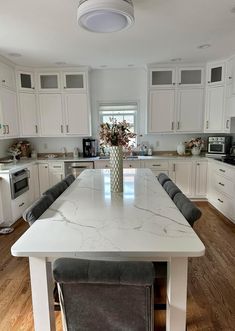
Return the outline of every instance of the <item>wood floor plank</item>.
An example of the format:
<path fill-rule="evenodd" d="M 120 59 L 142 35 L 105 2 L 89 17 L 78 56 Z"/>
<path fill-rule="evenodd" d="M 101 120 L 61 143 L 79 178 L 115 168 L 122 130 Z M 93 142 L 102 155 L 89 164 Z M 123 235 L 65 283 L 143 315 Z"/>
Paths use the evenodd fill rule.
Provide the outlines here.
<path fill-rule="evenodd" d="M 188 331 L 235 331 L 235 226 L 206 202 L 199 202 L 197 203 L 203 214 L 201 218 L 195 225 L 194 229 L 206 246 L 206 253 L 204 257 L 189 259 L 188 296 L 187 321 Z M 28 261 L 26 258 L 13 257 L 10 253 L 10 249 L 14 242 L 27 230 L 28 226 L 24 221 L 20 220 L 15 225 L 15 231 L 8 235 L 0 235 L 0 331 L 34 331 L 33 322 L 30 283 Z M 165 311 L 159 311 L 155 313 L 155 331 L 165 331 Z M 157 300 L 162 301 L 162 297 L 165 292 L 164 283 L 159 282 L 160 289 L 157 291 Z M 56 311 L 56 331 L 62 331 L 60 313 Z"/>

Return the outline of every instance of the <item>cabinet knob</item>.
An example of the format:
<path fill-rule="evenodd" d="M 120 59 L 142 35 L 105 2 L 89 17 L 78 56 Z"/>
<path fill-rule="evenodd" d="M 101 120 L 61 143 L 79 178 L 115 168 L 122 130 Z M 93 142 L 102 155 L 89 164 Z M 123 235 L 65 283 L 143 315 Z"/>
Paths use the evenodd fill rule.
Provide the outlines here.
<path fill-rule="evenodd" d="M 228 79 L 231 80 L 232 78 L 232 76 L 229 76 Z"/>
<path fill-rule="evenodd" d="M 2 83 L 5 83 L 6 81 L 7 80 L 2 80 Z"/>
<path fill-rule="evenodd" d="M 208 84 L 212 83 L 210 82 L 212 81 L 208 81 Z"/>
<path fill-rule="evenodd" d="M 23 202 L 18 206 L 21 207 L 26 203 Z"/>
<path fill-rule="evenodd" d="M 32 87 L 32 89 L 35 89 L 35 87 Z"/>
<path fill-rule="evenodd" d="M 176 85 L 176 83 L 172 83 L 172 85 Z"/>
<path fill-rule="evenodd" d="M 129 165 L 129 168 L 132 168 L 132 165 Z"/>
<path fill-rule="evenodd" d="M 183 83 L 179 82 L 179 86 L 180 85 Z"/>

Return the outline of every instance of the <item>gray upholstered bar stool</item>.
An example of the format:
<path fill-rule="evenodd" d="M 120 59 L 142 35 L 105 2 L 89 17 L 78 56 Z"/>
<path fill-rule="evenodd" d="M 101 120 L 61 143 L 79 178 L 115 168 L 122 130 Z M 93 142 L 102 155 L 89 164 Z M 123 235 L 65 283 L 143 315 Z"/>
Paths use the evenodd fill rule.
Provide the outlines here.
<path fill-rule="evenodd" d="M 180 189 L 170 180 L 168 181 L 166 181 L 163 185 L 163 187 L 168 194 L 173 201 L 174 196 L 178 193 L 182 193 Z"/>
<path fill-rule="evenodd" d="M 43 196 L 33 203 L 30 207 L 25 210 L 22 216 L 25 221 L 28 222 L 30 226 L 48 209 L 53 202 L 53 200 L 51 196 L 50 196 L 44 195 L 46 196 Z"/>
<path fill-rule="evenodd" d="M 148 331 L 153 330 L 153 316 L 154 318 L 153 299 L 154 269 L 152 262 L 131 262 L 95 261 L 65 258 L 60 258 L 53 263 L 53 272 L 54 278 L 58 285 L 64 329 L 68 331 L 90 331 L 99 330 L 112 331 L 116 330 L 141 331 Z"/>
<path fill-rule="evenodd" d="M 63 180 L 61 181 L 43 193 L 43 195 L 45 195 L 50 196 L 53 200 L 54 201 L 68 188 L 68 184 L 64 181 Z"/>
<path fill-rule="evenodd" d="M 69 187 L 75 180 L 75 176 L 72 174 L 70 174 L 66 176 L 63 180 Z"/>
<path fill-rule="evenodd" d="M 164 182 L 171 181 L 171 179 L 164 173 L 160 173 L 157 177 L 159 182 L 162 186 L 166 183 Z"/>

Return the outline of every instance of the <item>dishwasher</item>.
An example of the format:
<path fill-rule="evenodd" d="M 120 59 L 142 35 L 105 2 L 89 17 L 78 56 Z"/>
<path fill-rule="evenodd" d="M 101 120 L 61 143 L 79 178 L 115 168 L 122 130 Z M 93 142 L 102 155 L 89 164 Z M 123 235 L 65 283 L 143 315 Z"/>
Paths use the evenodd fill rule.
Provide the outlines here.
<path fill-rule="evenodd" d="M 94 162 L 90 161 L 91 162 L 87 161 L 89 162 L 65 162 L 65 176 L 70 175 L 68 174 L 72 174 L 76 177 L 75 178 L 79 176 L 83 170 L 88 169 L 93 169 L 94 167 Z"/>

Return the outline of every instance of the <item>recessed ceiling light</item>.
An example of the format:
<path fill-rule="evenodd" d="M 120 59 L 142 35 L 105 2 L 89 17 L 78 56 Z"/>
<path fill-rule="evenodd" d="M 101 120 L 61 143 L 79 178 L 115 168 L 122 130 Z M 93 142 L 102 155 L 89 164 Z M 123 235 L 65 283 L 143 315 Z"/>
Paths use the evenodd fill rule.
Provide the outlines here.
<path fill-rule="evenodd" d="M 101 68 L 107 68 L 107 65 L 100 65 Z"/>
<path fill-rule="evenodd" d="M 182 58 L 174 58 L 170 60 L 173 62 L 178 62 L 182 60 Z"/>
<path fill-rule="evenodd" d="M 128 64 L 128 67 L 134 67 L 134 64 Z"/>
<path fill-rule="evenodd" d="M 209 44 L 203 44 L 201 45 L 200 45 L 196 48 L 201 49 L 206 49 L 212 46 Z"/>
<path fill-rule="evenodd" d="M 23 55 L 19 53 L 8 53 L 9 56 L 14 57 L 20 57 Z"/>
<path fill-rule="evenodd" d="M 66 65 L 66 62 L 59 61 L 54 63 L 57 65 Z"/>
<path fill-rule="evenodd" d="M 101 0 L 80 0 L 79 3 L 77 13 L 77 19 L 80 26 L 89 31 L 94 32 L 101 33 L 105 33 L 116 32 L 127 28 L 131 26 L 134 22 L 134 10 L 132 0 Z"/>

